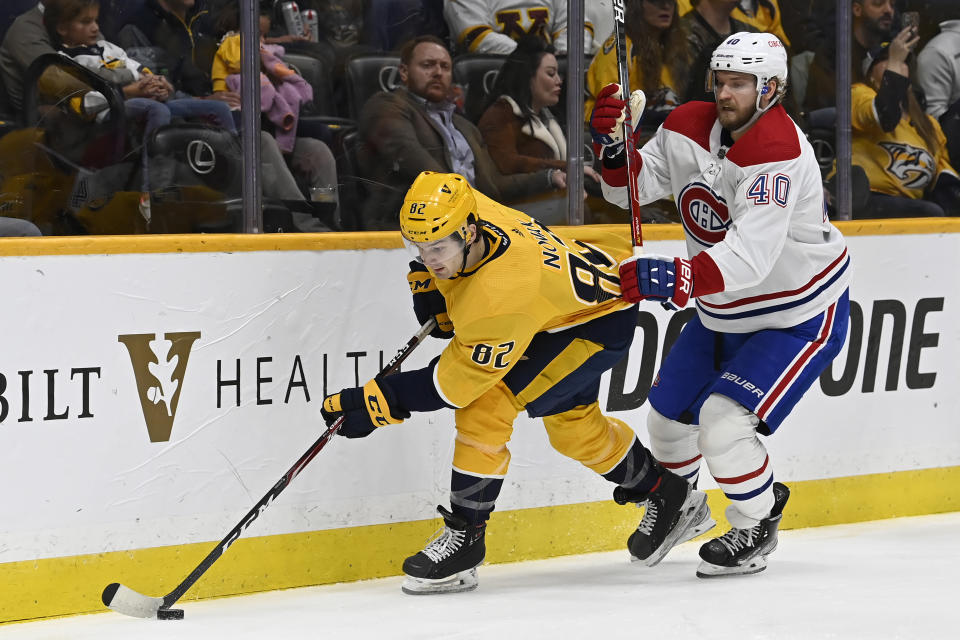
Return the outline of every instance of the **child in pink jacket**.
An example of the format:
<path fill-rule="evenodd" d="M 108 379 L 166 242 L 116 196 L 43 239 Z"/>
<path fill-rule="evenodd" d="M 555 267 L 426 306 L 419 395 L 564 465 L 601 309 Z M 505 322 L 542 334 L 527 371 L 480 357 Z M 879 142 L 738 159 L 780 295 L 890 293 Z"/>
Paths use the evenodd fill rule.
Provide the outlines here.
<path fill-rule="evenodd" d="M 284 50 L 282 46 L 264 44 L 262 34 L 260 48 L 261 70 L 260 77 L 261 109 L 276 127 L 275 137 L 279 146 L 284 153 L 292 152 L 296 138 L 297 122 L 301 106 L 313 99 L 312 87 L 297 73 L 281 60 Z M 229 32 L 222 40 L 213 62 L 212 70 L 213 90 L 239 92 L 241 83 L 240 69 L 241 65 L 241 52 L 240 33 Z M 269 29 L 269 17 L 261 15 L 261 34 Z"/>

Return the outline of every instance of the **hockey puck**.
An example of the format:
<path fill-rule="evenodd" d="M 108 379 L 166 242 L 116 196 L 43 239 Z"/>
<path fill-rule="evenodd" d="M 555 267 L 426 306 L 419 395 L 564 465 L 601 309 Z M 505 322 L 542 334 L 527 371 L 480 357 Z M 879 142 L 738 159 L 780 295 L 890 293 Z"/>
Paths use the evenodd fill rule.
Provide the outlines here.
<path fill-rule="evenodd" d="M 184 610 L 180 609 L 161 609 L 157 611 L 157 620 L 180 620 L 184 618 Z"/>

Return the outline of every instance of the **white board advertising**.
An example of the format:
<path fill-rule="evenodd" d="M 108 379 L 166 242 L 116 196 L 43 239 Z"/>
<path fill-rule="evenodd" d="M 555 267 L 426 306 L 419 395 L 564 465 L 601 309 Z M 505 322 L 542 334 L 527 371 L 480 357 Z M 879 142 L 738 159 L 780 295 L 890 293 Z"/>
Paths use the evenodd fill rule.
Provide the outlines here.
<path fill-rule="evenodd" d="M 417 329 L 405 280 L 407 254 L 402 250 L 372 250 L 3 257 L 8 306 L 0 342 L 0 480 L 6 490 L 0 520 L 0 562 L 218 540 L 279 478 L 324 430 L 318 407 L 325 393 L 372 378 Z M 849 237 L 854 270 L 848 346 L 768 444 L 779 480 L 806 480 L 960 464 L 958 355 L 958 234 Z M 444 410 L 380 430 L 364 440 L 334 439 L 257 522 L 255 536 L 432 518 L 434 505 L 446 502 L 454 430 L 452 411 Z M 519 419 L 511 445 L 512 463 L 497 509 L 504 510 L 608 499 L 611 488 L 605 481 L 550 448 L 539 420 Z M 631 356 L 603 378 L 600 405 L 628 422 L 646 442 L 646 394 L 666 343 L 671 343 L 686 317 L 651 304 L 642 308 Z M 405 369 L 424 366 L 444 345 L 430 337 L 404 364 Z M 683 251 L 680 241 L 648 242 L 651 252 L 674 254 Z"/>

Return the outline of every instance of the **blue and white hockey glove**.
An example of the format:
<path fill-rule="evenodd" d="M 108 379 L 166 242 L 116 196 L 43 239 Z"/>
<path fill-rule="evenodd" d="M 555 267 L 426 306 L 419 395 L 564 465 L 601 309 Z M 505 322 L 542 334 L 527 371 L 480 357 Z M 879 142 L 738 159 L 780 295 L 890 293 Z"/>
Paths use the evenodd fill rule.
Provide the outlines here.
<path fill-rule="evenodd" d="M 348 438 L 359 438 L 366 437 L 378 427 L 390 424 L 397 424 L 410 417 L 410 412 L 399 408 L 392 392 L 387 385 L 378 383 L 377 379 L 372 379 L 362 387 L 348 388 L 326 397 L 322 403 L 321 414 L 328 428 L 342 415 L 345 420 L 337 433 Z"/>
<path fill-rule="evenodd" d="M 690 261 L 679 257 L 673 257 L 650 255 L 622 262 L 619 268 L 622 297 L 629 302 L 636 302 L 647 299 L 670 303 L 679 309 L 685 307 L 693 292 L 693 271 Z"/>

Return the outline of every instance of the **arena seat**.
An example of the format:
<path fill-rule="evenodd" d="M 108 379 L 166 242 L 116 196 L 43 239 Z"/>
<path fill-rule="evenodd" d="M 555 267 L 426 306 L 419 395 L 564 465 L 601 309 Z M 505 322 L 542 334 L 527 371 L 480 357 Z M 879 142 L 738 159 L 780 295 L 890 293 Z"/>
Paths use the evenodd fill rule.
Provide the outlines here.
<path fill-rule="evenodd" d="M 400 63 L 399 56 L 387 53 L 374 53 L 354 55 L 346 62 L 345 77 L 347 93 L 347 117 L 354 120 L 358 119 L 360 111 L 367 99 L 380 91 L 393 91 L 402 84 L 399 77 L 398 70 Z"/>
<path fill-rule="evenodd" d="M 23 125 L 44 129 L 51 148 L 71 162 L 86 168 L 100 168 L 122 161 L 127 145 L 127 125 L 122 94 L 116 87 L 67 57 L 54 53 L 48 53 L 37 58 L 29 67 L 24 78 Z M 107 102 L 95 113 L 80 110 L 78 103 L 85 100 L 90 92 L 96 92 Z"/>
<path fill-rule="evenodd" d="M 337 163 L 340 202 L 341 228 L 345 231 L 357 231 L 364 230 L 363 221 L 359 213 L 362 209 L 363 200 L 367 195 L 367 191 L 364 187 L 363 179 L 360 175 L 356 153 L 360 138 L 359 132 L 355 129 L 345 133 L 341 138 L 339 147 L 335 152 Z"/>
<path fill-rule="evenodd" d="M 463 54 L 453 60 L 453 82 L 461 86 L 464 92 L 464 111 L 467 118 L 476 123 L 482 114 L 483 109 L 496 81 L 499 71 L 507 57 L 496 54 Z"/>
<path fill-rule="evenodd" d="M 158 128 L 147 142 L 151 196 L 151 233 L 191 233 L 205 231 L 242 232 L 243 226 L 241 201 L 242 191 L 242 152 L 239 139 L 229 131 L 199 124 L 175 124 Z"/>
<path fill-rule="evenodd" d="M 330 73 L 321 61 L 313 57 L 299 54 L 286 53 L 283 57 L 284 61 L 309 83 L 313 90 L 313 100 L 303 106 L 300 117 L 318 116 L 335 116 L 334 96 Z"/>

